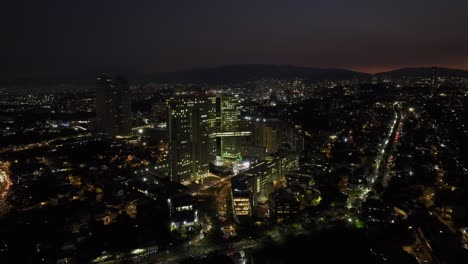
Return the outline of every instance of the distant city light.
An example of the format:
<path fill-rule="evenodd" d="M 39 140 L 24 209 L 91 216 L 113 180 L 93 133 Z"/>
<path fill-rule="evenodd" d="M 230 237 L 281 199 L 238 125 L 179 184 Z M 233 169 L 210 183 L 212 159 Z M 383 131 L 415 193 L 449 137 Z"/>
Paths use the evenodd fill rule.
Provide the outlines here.
<path fill-rule="evenodd" d="M 286 237 L 306 228 L 301 221 L 312 226 L 317 223 L 332 228 L 344 225 L 363 228 L 375 221 L 384 231 L 387 224 L 402 225 L 422 237 L 420 225 L 408 226 L 406 218 L 419 211 L 436 216 L 423 231 L 429 236 L 441 232 L 438 222 L 453 224 L 457 211 L 451 205 L 464 205 L 458 194 L 466 193 L 464 182 L 454 180 L 458 174 L 466 174 L 468 169 L 463 162 L 463 136 L 466 132 L 463 103 L 468 94 L 468 77 L 463 88 L 457 80 L 453 93 L 450 83 L 439 77 L 441 83 L 436 86 L 431 78 L 386 81 L 376 75 L 361 85 L 359 79 L 313 83 L 308 81 L 264 80 L 256 82 L 212 85 L 208 84 L 145 84 L 129 86 L 103 77 L 98 78 L 96 95 L 87 90 L 75 96 L 47 94 L 14 96 L 0 87 L 0 106 L 8 115 L 0 119 L 0 134 L 6 139 L 0 150 L 0 217 L 22 215 L 34 226 L 40 226 L 50 213 L 71 203 L 81 202 L 90 213 L 79 211 L 80 221 L 65 221 L 76 216 L 76 212 L 65 210 L 60 222 L 65 224 L 60 235 L 66 237 L 94 235 L 94 228 L 80 228 L 96 222 L 112 226 L 129 223 L 139 243 L 124 251 L 109 246 L 92 262 L 118 261 L 133 258 L 134 262 L 156 259 L 171 262 L 193 254 L 200 258 L 214 250 L 229 254 L 251 251 L 261 246 L 265 238 Z M 0 246 L 0 251 L 5 251 L 11 242 L 20 243 L 23 237 L 13 240 L 18 221 L 3 221 L 3 230 L 13 232 Z M 213 244 L 208 232 L 212 227 L 222 231 L 226 238 L 237 235 L 234 226 L 240 230 L 240 239 Z M 159 245 L 150 234 L 154 228 L 173 232 L 166 243 Z M 37 196 L 43 177 L 54 179 L 53 194 Z M 421 242 L 403 248 L 417 258 L 431 259 L 426 250 L 419 250 Z M 32 247 L 29 251 L 48 249 L 56 244 L 38 239 L 40 246 Z M 83 115 L 84 122 L 76 120 L 77 114 L 94 112 L 97 118 Z M 72 241 L 75 248 L 71 255 L 79 257 L 80 241 Z M 416 212 L 408 206 L 407 199 L 421 204 Z M 262 232 L 250 234 L 250 226 L 262 226 Z M 41 111 L 37 117 L 30 121 L 27 115 L 37 109 Z M 461 238 L 466 240 L 468 228 L 458 228 Z M 29 219 L 28 214 L 44 211 L 44 216 Z M 439 97 L 438 87 L 449 92 L 447 98 Z M 409 198 L 399 200 L 399 193 L 407 189 Z M 104 236 L 102 242 L 112 246 L 112 236 Z M 19 112 L 29 120 L 24 122 L 12 115 Z M 150 225 L 136 225 L 142 215 Z M 124 211 L 132 221 L 117 216 Z M 311 205 L 315 214 L 300 219 L 308 214 Z M 380 93 L 380 86 L 393 92 Z M 319 206 L 324 196 L 328 206 Z M 112 107 L 103 103 L 114 100 Z M 411 87 L 428 86 L 425 90 Z M 423 178 L 425 172 L 434 176 Z M 183 248 L 193 242 L 193 248 Z M 451 228 L 441 229 L 448 234 Z M 66 183 L 72 188 L 61 188 Z M 85 195 L 92 190 L 96 195 Z"/>

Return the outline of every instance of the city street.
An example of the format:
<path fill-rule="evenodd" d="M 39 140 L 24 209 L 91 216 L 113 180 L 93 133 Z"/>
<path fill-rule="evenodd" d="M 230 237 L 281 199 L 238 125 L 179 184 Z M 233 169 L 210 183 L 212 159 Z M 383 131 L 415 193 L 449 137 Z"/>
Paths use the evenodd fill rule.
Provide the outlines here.
<path fill-rule="evenodd" d="M 0 161 L 0 215 L 2 215 L 8 212 L 9 206 L 6 200 L 10 189 L 12 185 L 12 182 L 9 176 L 9 164 L 7 163 L 1 163 Z"/>
<path fill-rule="evenodd" d="M 77 139 L 85 137 L 89 137 L 93 135 L 91 134 L 83 134 L 81 135 L 76 135 L 64 137 L 61 137 L 34 143 L 24 145 L 7 147 L 0 150 L 0 154 L 2 154 L 10 152 L 17 152 L 35 149 L 35 148 L 39 148 L 48 146 L 51 144 L 56 142 L 56 141 L 72 139 Z"/>
<path fill-rule="evenodd" d="M 386 187 L 390 178 L 390 174 L 389 172 L 392 165 L 393 159 L 392 153 L 395 151 L 401 132 L 403 124 L 402 118 L 402 114 L 395 112 L 395 116 L 389 123 L 389 129 L 378 148 L 376 157 L 373 163 L 372 172 L 367 177 L 367 184 L 361 186 L 356 190 L 350 192 L 347 203 L 347 209 L 356 208 L 360 208 L 362 203 L 365 201 L 370 193 L 376 193 L 376 184 L 381 183 L 385 187 Z"/>

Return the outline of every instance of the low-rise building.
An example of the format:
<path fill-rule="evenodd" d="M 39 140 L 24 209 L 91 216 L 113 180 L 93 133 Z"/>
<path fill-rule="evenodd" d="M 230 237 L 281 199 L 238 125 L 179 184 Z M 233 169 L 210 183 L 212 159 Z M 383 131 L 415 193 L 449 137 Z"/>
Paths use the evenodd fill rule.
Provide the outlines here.
<path fill-rule="evenodd" d="M 290 192 L 283 189 L 279 189 L 269 195 L 269 199 L 270 217 L 277 220 L 289 218 L 293 217 L 298 214 L 300 206 L 299 202 L 295 196 Z"/>
<path fill-rule="evenodd" d="M 198 222 L 198 212 L 195 207 L 196 207 L 196 199 L 192 196 L 188 194 L 184 193 L 178 193 L 171 196 L 167 201 L 169 210 L 169 214 L 171 223 L 171 228 L 175 228 L 181 226 L 191 225 Z"/>

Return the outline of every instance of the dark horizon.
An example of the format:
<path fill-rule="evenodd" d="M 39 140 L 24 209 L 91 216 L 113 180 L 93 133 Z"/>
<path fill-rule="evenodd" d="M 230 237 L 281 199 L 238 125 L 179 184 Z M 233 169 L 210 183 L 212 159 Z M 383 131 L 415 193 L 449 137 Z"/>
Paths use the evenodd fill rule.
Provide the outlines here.
<path fill-rule="evenodd" d="M 465 11 L 468 7 L 468 2 L 455 0 L 448 3 L 439 1 L 395 1 L 385 3 L 362 0 L 351 3 L 338 0 L 328 1 L 297 1 L 285 3 L 278 1 L 238 1 L 234 3 L 225 3 L 218 1 L 206 1 L 199 3 L 180 1 L 140 1 L 131 5 L 124 1 L 81 1 L 77 3 L 66 3 L 62 1 L 9 1 L 1 8 L 4 12 L 0 18 L 4 41 L 0 43 L 2 62 L 0 80 L 46 76 L 69 76 L 101 71 L 154 73 L 237 64 L 286 64 L 316 68 L 335 68 L 374 73 L 405 67 L 434 66 L 468 70 L 468 35 L 465 31 L 468 21 Z"/>
<path fill-rule="evenodd" d="M 250 81 L 261 78 L 295 79 L 296 78 L 312 81 L 335 80 L 365 79 L 371 76 L 380 75 L 395 78 L 407 77 L 414 78 L 427 77 L 431 75 L 433 68 L 438 68 L 440 76 L 453 77 L 468 77 L 468 70 L 449 68 L 435 66 L 405 67 L 390 70 L 384 72 L 370 73 L 341 68 L 330 68 L 310 67 L 287 64 L 233 64 L 208 67 L 199 67 L 177 71 L 144 73 L 136 71 L 130 72 L 104 70 L 94 72 L 90 71 L 84 72 L 77 72 L 61 75 L 40 75 L 22 76 L 14 78 L 4 79 L 0 79 L 0 83 L 6 85 L 39 84 L 49 85 L 68 84 L 94 84 L 96 76 L 103 73 L 112 76 L 122 76 L 128 79 L 132 83 L 149 82 L 153 81 L 172 82 L 186 82 L 221 83 L 236 81 Z"/>

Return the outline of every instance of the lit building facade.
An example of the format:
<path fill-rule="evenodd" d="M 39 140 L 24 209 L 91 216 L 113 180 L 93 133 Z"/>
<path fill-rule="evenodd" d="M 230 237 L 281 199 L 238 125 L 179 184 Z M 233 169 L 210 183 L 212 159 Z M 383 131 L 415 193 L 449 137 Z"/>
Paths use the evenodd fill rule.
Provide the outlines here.
<path fill-rule="evenodd" d="M 266 155 L 272 155 L 286 146 L 291 150 L 300 153 L 304 150 L 304 141 L 301 130 L 300 128 L 290 126 L 290 125 L 280 120 L 273 118 L 264 119 L 266 118 L 245 117 L 244 123 L 253 133 L 252 145 L 259 147 L 263 147 Z M 242 148 L 243 151 L 248 153 L 250 149 L 246 148 Z"/>
<path fill-rule="evenodd" d="M 278 189 L 280 190 L 274 192 L 269 195 L 269 201 L 270 217 L 278 220 L 293 217 L 298 214 L 300 207 L 299 201 L 297 199 L 293 194 L 283 189 Z"/>
<path fill-rule="evenodd" d="M 216 138 L 209 136 L 215 131 L 216 107 L 216 97 L 189 96 L 183 96 L 167 100 L 168 112 L 168 120 L 169 158 L 169 174 L 171 180 L 186 184 L 194 180 L 199 180 L 209 172 L 209 163 L 215 159 L 216 155 Z"/>
<path fill-rule="evenodd" d="M 192 225 L 198 222 L 198 212 L 195 207 L 196 207 L 196 199 L 188 194 L 183 193 L 179 193 L 172 196 L 167 200 L 167 204 L 169 209 L 169 215 L 171 223 L 171 229 L 176 228 L 180 226 Z"/>
<path fill-rule="evenodd" d="M 278 158 L 270 158 L 260 162 L 249 169 L 248 171 L 244 172 L 244 175 L 252 178 L 253 187 L 252 185 L 253 193 L 253 204 L 256 206 L 259 200 L 265 200 L 268 196 L 274 189 L 274 181 L 278 180 L 280 170 L 280 166 Z"/>
<path fill-rule="evenodd" d="M 255 128 L 255 145 L 264 147 L 265 149 L 266 154 L 271 154 L 276 152 L 280 143 L 279 136 L 279 132 L 280 132 L 278 128 L 269 123 L 257 122 Z"/>
<path fill-rule="evenodd" d="M 249 191 L 252 206 L 257 206 L 259 201 L 267 199 L 270 193 L 274 192 L 274 182 L 278 180 L 280 176 L 282 176 L 289 172 L 298 168 L 298 154 L 291 154 L 289 155 L 285 155 L 281 157 L 268 157 L 264 160 L 250 167 L 250 169 L 242 173 L 236 181 L 237 183 L 240 179 L 245 185 L 244 189 Z M 234 184 L 234 180 L 232 180 L 233 189 L 235 192 Z"/>
<path fill-rule="evenodd" d="M 253 184 L 254 178 L 249 176 L 244 175 L 240 175 L 231 179 L 232 189 L 232 206 L 234 215 L 234 220 L 238 223 L 246 223 L 250 222 L 252 214 L 253 200 Z"/>
<path fill-rule="evenodd" d="M 220 105 L 219 109 L 220 111 L 220 127 L 221 133 L 227 135 L 233 132 L 240 132 L 240 113 L 239 109 L 240 103 L 238 98 L 234 96 L 221 96 L 218 101 Z M 221 154 L 222 158 L 232 159 L 236 159 L 240 156 L 239 145 L 239 139 L 237 135 L 235 136 L 225 136 L 221 137 Z"/>

